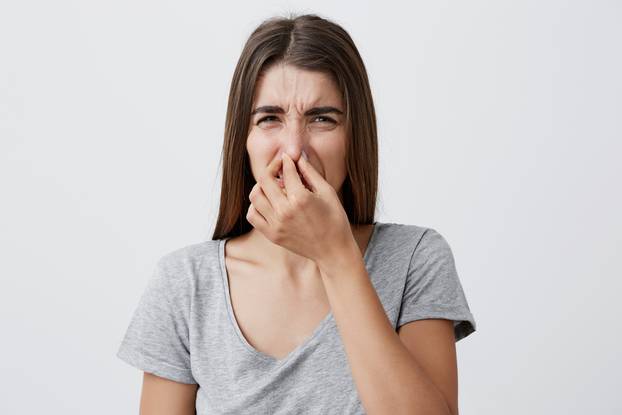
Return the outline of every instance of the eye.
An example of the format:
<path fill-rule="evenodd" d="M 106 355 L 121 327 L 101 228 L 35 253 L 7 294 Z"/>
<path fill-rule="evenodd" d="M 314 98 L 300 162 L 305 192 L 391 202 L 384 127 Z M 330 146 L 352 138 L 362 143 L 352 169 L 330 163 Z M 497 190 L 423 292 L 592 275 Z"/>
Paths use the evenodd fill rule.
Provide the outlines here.
<path fill-rule="evenodd" d="M 325 123 L 329 123 L 336 124 L 335 120 L 329 117 L 323 116 L 317 116 L 312 119 L 314 120 L 321 120 L 318 122 Z M 263 122 L 278 121 L 278 117 L 272 116 L 267 116 L 260 119 L 256 122 L 256 126 Z"/>
<path fill-rule="evenodd" d="M 323 119 L 326 121 L 324 122 L 335 123 L 335 120 L 331 119 L 333 118 L 322 116 L 316 116 L 314 119 L 314 120 L 319 119 Z"/>
<path fill-rule="evenodd" d="M 261 122 L 266 121 L 270 121 L 272 120 L 268 120 L 272 118 L 278 118 L 274 116 L 267 116 L 265 117 L 264 117 L 258 120 L 256 124 L 259 125 Z"/>

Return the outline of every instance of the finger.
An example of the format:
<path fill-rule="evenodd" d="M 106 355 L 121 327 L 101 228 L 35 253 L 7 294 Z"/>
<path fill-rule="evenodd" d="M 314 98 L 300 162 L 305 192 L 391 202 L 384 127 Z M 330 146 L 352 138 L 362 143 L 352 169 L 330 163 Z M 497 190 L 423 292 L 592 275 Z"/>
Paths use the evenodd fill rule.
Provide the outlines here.
<path fill-rule="evenodd" d="M 268 166 L 264 175 L 260 179 L 258 183 L 274 210 L 278 205 L 286 202 L 287 198 L 284 191 L 278 183 L 278 172 L 282 165 L 282 159 L 278 156 L 277 159 L 272 160 Z"/>
<path fill-rule="evenodd" d="M 249 208 L 247 212 L 246 217 L 247 221 L 254 227 L 263 232 L 268 228 L 268 224 L 264 217 L 258 212 L 253 204 L 250 204 Z"/>
<path fill-rule="evenodd" d="M 268 164 L 266 173 L 270 175 L 271 177 L 276 178 L 278 177 L 278 171 L 281 169 L 282 165 L 282 159 L 280 156 L 275 158 Z"/>
<path fill-rule="evenodd" d="M 321 189 L 326 182 L 322 176 L 305 157 L 300 157 L 297 162 L 297 166 L 303 175 L 305 180 L 311 189 L 315 193 Z"/>
<path fill-rule="evenodd" d="M 283 153 L 283 177 L 286 191 L 289 195 L 293 192 L 299 192 L 306 189 L 299 175 L 298 171 L 294 162 L 286 153 Z"/>
<path fill-rule="evenodd" d="M 264 222 L 270 224 L 273 222 L 274 210 L 272 204 L 266 196 L 261 186 L 257 182 L 251 191 L 249 195 L 249 199 L 253 198 L 251 202 L 254 208 L 262 217 Z"/>

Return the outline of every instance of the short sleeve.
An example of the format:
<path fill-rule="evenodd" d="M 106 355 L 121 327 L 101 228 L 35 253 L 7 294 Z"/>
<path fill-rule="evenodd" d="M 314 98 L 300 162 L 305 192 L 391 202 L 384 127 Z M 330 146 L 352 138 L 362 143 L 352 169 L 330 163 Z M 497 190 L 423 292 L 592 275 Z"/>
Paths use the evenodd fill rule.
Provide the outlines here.
<path fill-rule="evenodd" d="M 197 384 L 191 372 L 188 319 L 190 303 L 190 295 L 182 267 L 176 267 L 174 262 L 166 254 L 158 262 L 139 301 L 117 352 L 116 356 L 127 363 L 143 371 L 181 383 Z"/>
<path fill-rule="evenodd" d="M 411 256 L 400 311 L 397 322 L 397 328 L 411 321 L 426 319 L 445 319 L 453 321 L 456 342 L 476 331 L 476 323 L 468 305 L 462 286 L 457 273 L 453 255 L 449 245 L 442 235 L 432 228 L 426 228 Z"/>

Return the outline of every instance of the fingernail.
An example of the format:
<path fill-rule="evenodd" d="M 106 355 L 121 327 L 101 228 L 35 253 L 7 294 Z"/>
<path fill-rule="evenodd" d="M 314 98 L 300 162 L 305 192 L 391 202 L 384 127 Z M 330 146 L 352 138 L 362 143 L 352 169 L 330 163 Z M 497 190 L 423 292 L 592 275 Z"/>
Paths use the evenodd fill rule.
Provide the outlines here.
<path fill-rule="evenodd" d="M 308 161 L 309 160 L 307 155 L 305 151 L 303 149 L 302 153 L 302 157 L 306 160 Z"/>

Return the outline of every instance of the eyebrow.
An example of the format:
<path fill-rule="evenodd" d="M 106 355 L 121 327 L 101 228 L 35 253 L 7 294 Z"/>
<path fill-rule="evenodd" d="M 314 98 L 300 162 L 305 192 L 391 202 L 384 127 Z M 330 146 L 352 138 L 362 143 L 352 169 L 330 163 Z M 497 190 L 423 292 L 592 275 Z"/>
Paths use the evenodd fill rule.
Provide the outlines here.
<path fill-rule="evenodd" d="M 320 107 L 315 107 L 308 110 L 303 114 L 306 116 L 312 116 L 324 114 L 328 113 L 332 113 L 343 114 L 341 110 L 331 106 L 324 106 Z M 278 106 L 267 105 L 269 106 L 261 106 L 256 108 L 251 112 L 251 116 L 258 113 L 281 114 L 285 113 L 284 109 Z"/>

